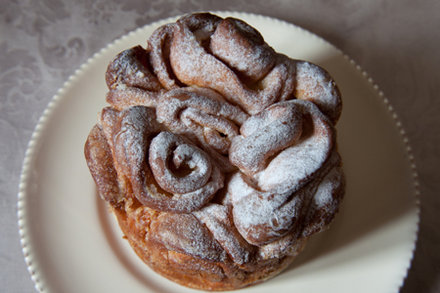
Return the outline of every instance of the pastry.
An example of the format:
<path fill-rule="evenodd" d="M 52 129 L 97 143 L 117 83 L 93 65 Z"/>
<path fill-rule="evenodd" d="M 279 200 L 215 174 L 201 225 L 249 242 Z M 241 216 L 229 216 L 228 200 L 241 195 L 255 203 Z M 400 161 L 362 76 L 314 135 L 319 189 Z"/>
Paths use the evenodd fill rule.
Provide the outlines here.
<path fill-rule="evenodd" d="M 149 38 L 147 48 L 137 46 L 123 51 L 110 62 L 105 77 L 109 89 L 106 98 L 109 105 L 103 109 L 85 144 L 85 157 L 100 196 L 106 201 L 115 215 L 124 234 L 137 255 L 156 272 L 182 285 L 203 290 L 232 290 L 259 283 L 278 274 L 299 254 L 310 236 L 327 228 L 337 212 L 344 193 L 344 177 L 337 148 L 335 126 L 341 113 L 341 97 L 335 82 L 323 68 L 305 61 L 295 60 L 274 51 L 256 30 L 241 20 L 220 17 L 207 13 L 197 13 L 182 17 L 174 23 L 159 27 Z"/>

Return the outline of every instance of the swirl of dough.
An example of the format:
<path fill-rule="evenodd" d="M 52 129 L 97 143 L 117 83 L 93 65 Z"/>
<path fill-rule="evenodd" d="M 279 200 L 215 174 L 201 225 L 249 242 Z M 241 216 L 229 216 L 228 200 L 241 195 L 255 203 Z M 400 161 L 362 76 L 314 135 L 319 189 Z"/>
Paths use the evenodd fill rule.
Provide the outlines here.
<path fill-rule="evenodd" d="M 222 19 L 208 13 L 200 13 L 183 17 L 175 23 L 165 25 L 156 30 L 149 40 L 149 46 L 151 63 L 160 83 L 167 89 L 186 86 L 199 86 L 213 89 L 221 94 L 229 101 L 240 106 L 251 115 L 258 113 L 275 102 L 293 99 L 301 99 L 313 101 L 335 124 L 341 113 L 341 100 L 340 93 L 334 81 L 326 71 L 317 65 L 303 61 L 290 59 L 286 56 L 275 52 L 264 40 L 260 33 L 243 21 L 232 18 Z"/>
<path fill-rule="evenodd" d="M 259 246 L 259 256 L 264 259 L 287 252 L 292 244 L 321 230 L 332 220 L 338 209 L 343 192 L 344 182 L 340 159 L 336 151 L 312 179 L 300 189 L 293 187 L 289 191 L 282 193 L 263 191 L 255 186 L 242 174 L 238 173 L 234 174 L 228 185 L 227 195 L 231 201 L 234 223 L 239 232 L 249 243 Z"/>
<path fill-rule="evenodd" d="M 196 136 L 201 143 L 209 145 L 220 153 L 227 154 L 231 142 L 234 137 L 238 135 L 238 128 L 249 116 L 237 107 L 225 102 L 220 95 L 211 90 L 204 88 L 181 88 L 176 90 L 171 90 L 164 95 L 157 107 L 158 120 L 168 127 L 173 131 L 177 133 L 186 133 L 190 132 Z"/>
<path fill-rule="evenodd" d="M 169 210 L 176 212 L 188 212 L 199 209 L 209 201 L 219 189 L 223 187 L 223 176 L 220 171 L 215 165 L 211 164 L 209 156 L 200 149 L 182 137 L 172 133 L 164 131 L 158 134 L 151 142 L 149 150 L 149 164 L 156 181 L 163 190 L 171 194 L 171 197 L 161 197 L 163 204 Z M 154 189 L 144 195 L 153 198 Z"/>
<path fill-rule="evenodd" d="M 240 108 L 232 105 L 227 102 L 217 93 L 209 89 L 203 88 L 195 88 L 191 87 L 171 90 L 162 96 L 157 107 L 157 112 L 158 120 L 175 133 L 184 135 L 200 143 L 203 148 L 219 165 L 222 171 L 231 171 L 235 169 L 230 163 L 226 156 L 232 141 L 239 133 L 239 126 L 249 117 Z"/>
<path fill-rule="evenodd" d="M 200 188 L 205 185 L 210 178 L 212 169 L 212 165 L 207 155 L 200 149 L 192 145 L 187 144 L 184 139 L 169 132 L 162 132 L 154 138 L 150 144 L 149 161 L 152 171 L 159 185 L 165 190 L 172 193 L 179 193 L 181 194 L 190 192 Z"/>
<path fill-rule="evenodd" d="M 296 227 L 301 220 L 303 210 L 307 205 L 306 197 L 309 190 L 305 189 L 294 195 L 290 192 L 280 194 L 271 192 L 260 191 L 250 183 L 246 179 L 241 173 L 235 173 L 229 183 L 228 189 L 231 199 L 234 223 L 242 236 L 250 243 L 259 246 L 269 243 L 285 235 Z"/>
<path fill-rule="evenodd" d="M 168 59 L 170 52 L 171 43 L 173 38 L 175 24 L 166 24 L 154 31 L 148 41 L 148 46 L 151 53 L 150 60 L 158 79 L 162 86 L 168 90 L 180 87 L 182 84 L 175 75 Z M 207 13 L 201 13 L 183 17 L 179 20 L 191 28 L 201 41 L 206 41 L 212 33 L 221 18 Z"/>
<path fill-rule="evenodd" d="M 317 105 L 320 110 L 327 116 L 328 116 L 334 125 L 335 125 L 341 115 L 342 107 L 342 101 L 340 92 L 335 82 L 326 70 L 319 66 L 309 62 L 294 60 L 285 60 L 289 63 L 291 67 L 295 67 L 296 77 L 296 85 L 294 94 L 296 98 L 310 101 Z"/>
<path fill-rule="evenodd" d="M 171 65 L 178 79 L 188 85 L 193 85 L 210 88 L 219 92 L 230 101 L 243 107 L 248 113 L 253 114 L 258 113 L 267 106 L 275 102 L 280 95 L 283 85 L 280 81 L 288 77 L 288 68 L 282 64 L 273 68 L 262 80 L 252 81 L 252 85 L 247 86 L 231 68 L 209 52 L 198 38 L 185 23 L 178 21 L 175 26 L 169 57 Z M 228 18 L 221 22 L 231 22 Z M 227 41 L 235 42 L 230 37 Z M 247 56 L 241 56 L 244 60 Z"/>
<path fill-rule="evenodd" d="M 333 126 L 328 117 L 323 114 L 316 105 L 311 102 L 303 100 L 293 100 L 285 102 L 298 105 L 303 115 L 303 133 L 296 143 L 282 151 L 272 159 L 265 169 L 258 173 L 258 184 L 261 189 L 267 191 L 274 191 L 280 193 L 290 190 L 294 187 L 294 191 L 299 189 L 312 179 L 317 172 L 321 169 L 328 160 L 335 146 L 335 131 Z"/>
<path fill-rule="evenodd" d="M 142 105 L 149 107 L 156 106 L 156 101 L 162 91 L 162 87 L 157 78 L 152 72 L 151 66 L 149 60 L 149 52 L 140 46 L 136 46 L 118 54 L 108 66 L 106 73 L 106 82 L 109 89 L 106 98 L 107 102 L 112 105 L 115 109 L 122 110 L 131 106 Z"/>
<path fill-rule="evenodd" d="M 240 130 L 241 134 L 233 140 L 230 151 L 230 160 L 233 165 L 237 166 L 240 170 L 253 179 L 261 190 L 279 193 L 292 192 L 299 189 L 305 184 L 312 179 L 314 174 L 320 169 L 327 160 L 334 146 L 334 131 L 331 122 L 312 102 L 301 100 L 291 100 L 277 103 L 269 107 L 261 113 L 250 118 L 243 124 Z"/>
<path fill-rule="evenodd" d="M 267 160 L 282 150 L 293 144 L 298 140 L 302 133 L 302 114 L 295 103 L 287 102 L 281 102 L 273 105 L 256 115 L 250 117 L 242 126 L 240 130 L 241 135 L 233 141 L 230 151 L 230 161 L 235 165 L 243 172 L 249 176 L 251 176 L 267 167 Z"/>
<path fill-rule="evenodd" d="M 145 180 L 149 177 L 150 172 L 142 172 L 145 168 L 145 160 L 149 144 L 152 136 L 160 132 L 161 128 L 160 124 L 156 120 L 154 109 L 141 106 L 133 106 L 119 113 L 116 121 L 112 124 L 108 124 L 104 129 L 111 127 L 107 132 L 111 137 L 116 166 L 119 173 L 125 175 L 131 183 L 133 188 L 141 186 Z M 115 119 L 113 114 L 109 111 L 105 111 L 103 117 L 103 122 L 107 122 L 105 118 L 111 121 Z M 142 192 L 135 192 L 136 197 L 142 202 Z"/>
<path fill-rule="evenodd" d="M 171 67 L 167 59 L 169 53 L 171 41 L 173 34 L 174 28 L 174 24 L 166 24 L 156 29 L 150 37 L 148 41 L 148 47 L 151 53 L 150 56 L 150 60 L 153 67 L 155 73 L 159 81 L 164 88 L 168 90 L 180 87 L 180 83 L 175 76 Z"/>
<path fill-rule="evenodd" d="M 262 104 L 256 112 L 260 111 L 272 102 L 286 100 L 294 98 L 308 100 L 314 102 L 335 124 L 341 114 L 342 104 L 341 95 L 335 82 L 324 68 L 309 62 L 292 59 L 282 54 L 278 54 L 266 44 L 259 32 L 241 20 L 231 18 L 227 18 L 218 25 L 215 32 L 211 37 L 210 49 L 213 55 L 226 64 L 237 73 L 238 77 L 251 89 L 260 89 L 259 95 L 263 101 L 267 98 L 268 102 L 254 101 Z M 267 87 L 275 88 L 271 81 L 282 84 L 282 88 L 278 91 L 264 93 L 260 90 Z"/>
<path fill-rule="evenodd" d="M 135 106 L 121 112 L 120 117 L 113 132 L 113 141 L 116 160 L 122 172 L 128 176 L 135 196 L 143 204 L 156 210 L 183 213 L 187 213 L 199 209 L 209 201 L 219 188 L 223 187 L 223 176 L 218 168 L 212 165 L 209 158 L 205 153 L 190 142 L 179 136 L 162 130 L 162 126 L 157 122 L 154 109 L 141 106 Z"/>

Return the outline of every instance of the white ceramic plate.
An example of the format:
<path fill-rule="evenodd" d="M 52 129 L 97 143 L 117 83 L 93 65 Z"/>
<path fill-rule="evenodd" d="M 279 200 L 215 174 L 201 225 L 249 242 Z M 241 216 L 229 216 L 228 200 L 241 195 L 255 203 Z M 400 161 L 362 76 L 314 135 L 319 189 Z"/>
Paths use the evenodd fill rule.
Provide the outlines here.
<path fill-rule="evenodd" d="M 338 139 L 347 178 L 346 196 L 343 205 L 330 230 L 313 237 L 304 251 L 284 273 L 266 283 L 245 289 L 239 292 L 367 292 L 384 293 L 397 292 L 402 284 L 411 261 L 418 228 L 417 183 L 415 171 L 404 134 L 389 103 L 360 69 L 337 49 L 316 36 L 293 25 L 265 17 L 239 13 L 219 13 L 241 18 L 255 26 L 275 49 L 297 59 L 312 61 L 326 68 L 336 80 L 342 92 L 344 105 L 343 114 L 338 126 Z M 175 19 L 168 19 L 139 29 L 114 42 L 93 57 L 74 74 L 54 98 L 38 124 L 26 155 L 21 181 L 18 206 L 19 223 L 24 255 L 37 289 L 42 292 L 131 292 L 196 292 L 175 284 L 155 274 L 141 262 L 123 239 L 115 221 L 108 213 L 102 201 L 98 200 L 93 182 L 83 157 L 83 146 L 89 131 L 96 122 L 97 114 L 105 104 L 104 98 L 106 91 L 104 76 L 107 64 L 118 52 L 137 44 L 145 45 L 146 40 L 156 27 Z"/>

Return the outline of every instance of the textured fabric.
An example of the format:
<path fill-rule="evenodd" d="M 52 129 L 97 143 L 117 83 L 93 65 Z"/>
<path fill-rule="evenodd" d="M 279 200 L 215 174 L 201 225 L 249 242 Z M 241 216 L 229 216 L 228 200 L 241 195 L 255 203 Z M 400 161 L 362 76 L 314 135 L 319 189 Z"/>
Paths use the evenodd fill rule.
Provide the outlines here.
<path fill-rule="evenodd" d="M 440 105 L 439 92 L 440 39 L 438 34 L 440 2 L 436 0 L 414 1 L 410 0 L 394 1 L 377 0 L 365 1 L 357 0 L 317 1 L 263 0 L 253 1 L 243 0 L 203 1 L 193 0 L 107 1 L 103 0 L 57 1 L 52 0 L 30 1 L 14 1 L 0 0 L 0 101 L 0 282 L 2 292 L 35 292 L 34 286 L 26 270 L 19 242 L 16 212 L 16 201 L 21 167 L 27 145 L 38 119 L 51 98 L 71 74 L 94 53 L 115 39 L 136 28 L 159 19 L 198 10 L 225 10 L 257 13 L 281 19 L 303 27 L 325 38 L 346 53 L 365 69 L 385 93 L 398 113 L 412 145 L 420 177 L 421 189 L 421 227 L 415 258 L 402 292 L 440 292 L 440 236 L 438 211 L 440 207 L 439 187 L 440 173 L 436 167 L 440 165 L 439 146 Z"/>

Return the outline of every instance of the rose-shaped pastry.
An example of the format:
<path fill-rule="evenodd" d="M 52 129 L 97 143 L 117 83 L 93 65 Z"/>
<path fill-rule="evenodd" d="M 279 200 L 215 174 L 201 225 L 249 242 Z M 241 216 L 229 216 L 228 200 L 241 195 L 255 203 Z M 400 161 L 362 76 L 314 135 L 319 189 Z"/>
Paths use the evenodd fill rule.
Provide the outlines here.
<path fill-rule="evenodd" d="M 207 12 L 184 16 L 176 22 L 159 27 L 149 38 L 147 48 L 136 46 L 120 53 L 110 62 L 105 77 L 109 90 L 105 98 L 110 106 L 103 109 L 85 144 L 85 157 L 99 194 L 111 207 L 127 240 L 140 258 L 157 272 L 169 279 L 189 287 L 207 290 L 230 290 L 252 285 L 274 276 L 287 267 L 302 249 L 310 236 L 327 228 L 337 212 L 344 193 L 344 178 L 337 147 L 335 125 L 341 113 L 341 98 L 336 84 L 325 70 L 309 62 L 291 59 L 274 51 L 257 31 L 241 20 L 230 18 L 223 19 Z"/>

